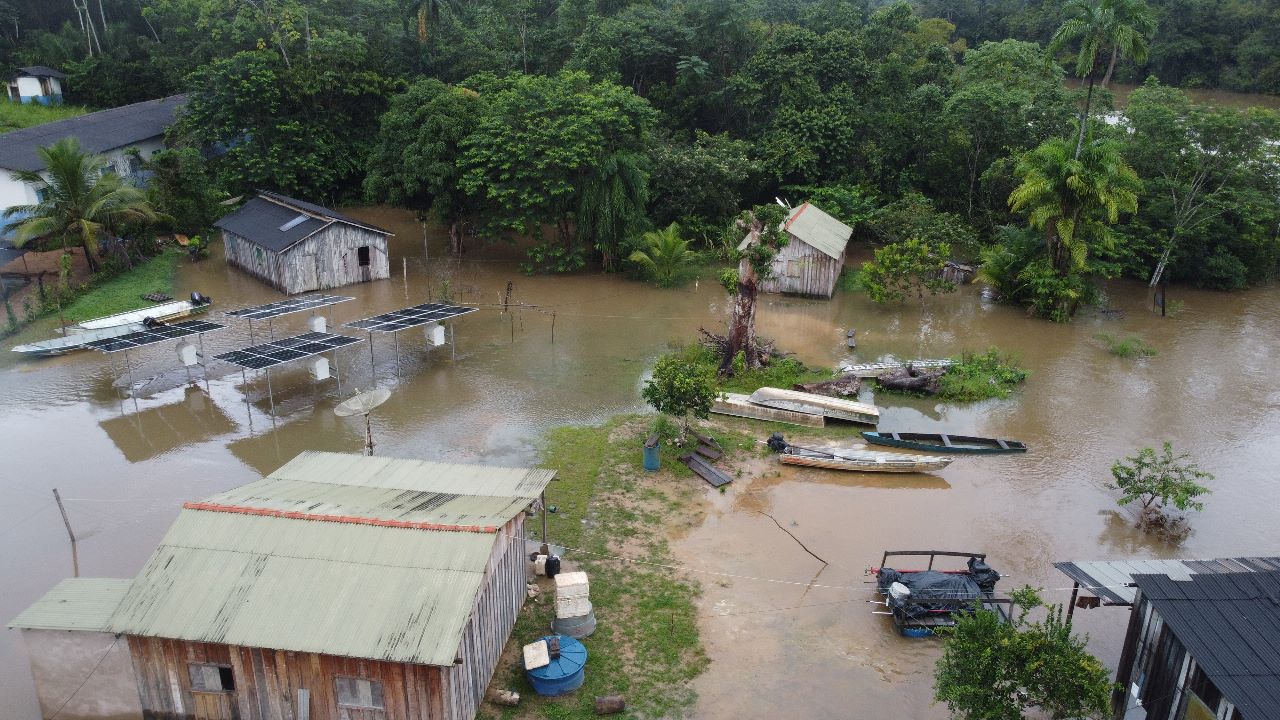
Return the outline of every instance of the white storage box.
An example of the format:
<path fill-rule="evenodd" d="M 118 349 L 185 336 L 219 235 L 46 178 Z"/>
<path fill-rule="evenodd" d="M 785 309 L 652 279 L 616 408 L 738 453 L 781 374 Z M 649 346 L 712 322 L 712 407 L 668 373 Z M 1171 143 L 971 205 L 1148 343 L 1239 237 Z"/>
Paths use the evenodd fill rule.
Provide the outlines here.
<path fill-rule="evenodd" d="M 579 571 L 562 573 L 555 576 L 557 598 L 567 598 L 587 597 L 589 593 L 589 583 L 587 573 Z"/>
<path fill-rule="evenodd" d="M 575 618 L 587 615 L 592 612 L 592 604 L 587 596 L 582 596 L 573 598 L 563 598 L 557 597 L 556 602 L 556 616 L 559 618 Z"/>

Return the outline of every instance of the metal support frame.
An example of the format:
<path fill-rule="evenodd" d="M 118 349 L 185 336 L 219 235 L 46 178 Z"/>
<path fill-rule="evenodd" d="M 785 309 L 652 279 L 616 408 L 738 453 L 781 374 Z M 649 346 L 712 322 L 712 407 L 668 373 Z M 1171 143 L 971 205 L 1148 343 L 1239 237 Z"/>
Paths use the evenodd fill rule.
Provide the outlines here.
<path fill-rule="evenodd" d="M 397 331 L 392 333 L 394 340 L 394 355 L 397 379 L 401 376 L 400 357 L 400 348 L 398 339 L 399 331 Z"/>
<path fill-rule="evenodd" d="M 1075 607 L 1079 590 L 1079 583 L 1077 580 L 1073 585 L 1072 591 L 1067 611 L 1067 619 L 1068 623 L 1071 621 Z"/>
<path fill-rule="evenodd" d="M 369 354 L 370 358 L 371 378 L 370 382 L 372 386 L 376 386 L 376 369 L 374 355 L 373 330 L 368 330 Z"/>
<path fill-rule="evenodd" d="M 265 370 L 268 385 L 270 409 L 272 417 L 274 418 L 274 406 L 273 391 L 272 387 L 270 370 L 269 368 Z"/>

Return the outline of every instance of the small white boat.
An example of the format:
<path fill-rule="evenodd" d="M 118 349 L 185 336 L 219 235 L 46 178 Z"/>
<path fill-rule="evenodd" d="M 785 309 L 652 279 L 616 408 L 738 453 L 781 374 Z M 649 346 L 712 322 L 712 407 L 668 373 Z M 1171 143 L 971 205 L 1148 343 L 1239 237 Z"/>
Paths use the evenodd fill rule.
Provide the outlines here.
<path fill-rule="evenodd" d="M 144 330 L 148 319 L 156 321 L 170 321 L 206 311 L 210 307 L 212 300 L 194 291 L 190 300 L 175 301 L 90 320 L 81 323 L 67 335 L 39 342 L 15 346 L 12 351 L 39 357 L 56 356 L 83 348 L 88 343 Z"/>
<path fill-rule="evenodd" d="M 763 387 L 751 394 L 750 401 L 755 404 L 777 409 L 822 416 L 827 418 L 874 425 L 879 422 L 879 410 L 874 405 L 811 393 L 777 388 Z"/>
<path fill-rule="evenodd" d="M 913 455 L 885 452 L 823 447 L 802 447 L 788 444 L 781 434 L 775 433 L 766 443 L 771 449 L 780 454 L 780 461 L 784 464 L 859 472 L 924 473 L 943 469 L 954 460 L 948 457 Z"/>

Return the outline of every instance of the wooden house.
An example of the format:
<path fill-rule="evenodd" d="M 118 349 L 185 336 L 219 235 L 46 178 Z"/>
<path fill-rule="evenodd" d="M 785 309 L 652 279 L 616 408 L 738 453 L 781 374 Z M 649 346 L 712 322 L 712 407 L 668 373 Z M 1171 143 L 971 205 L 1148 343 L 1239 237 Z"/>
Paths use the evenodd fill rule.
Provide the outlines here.
<path fill-rule="evenodd" d="M 760 283 L 760 290 L 765 292 L 827 298 L 832 296 L 844 264 L 845 251 L 852 229 L 806 201 L 792 210 L 779 228 L 789 236 L 787 244 L 781 248 L 772 263 L 772 271 L 769 277 Z M 737 249 L 745 251 L 748 241 L 744 239 Z"/>
<path fill-rule="evenodd" d="M 307 452 L 262 480 L 185 505 L 155 552 L 134 580 L 66 580 L 10 624 L 23 631 L 44 716 L 70 720 L 468 720 L 475 716 L 526 594 L 525 510 L 544 490 L 554 471 Z M 73 692 L 86 676 L 96 678 L 92 696 Z"/>
<path fill-rule="evenodd" d="M 256 196 L 214 224 L 222 230 L 227 261 L 288 295 L 387 278 L 391 275 L 388 251 L 388 231 L 317 205 L 261 190 Z"/>

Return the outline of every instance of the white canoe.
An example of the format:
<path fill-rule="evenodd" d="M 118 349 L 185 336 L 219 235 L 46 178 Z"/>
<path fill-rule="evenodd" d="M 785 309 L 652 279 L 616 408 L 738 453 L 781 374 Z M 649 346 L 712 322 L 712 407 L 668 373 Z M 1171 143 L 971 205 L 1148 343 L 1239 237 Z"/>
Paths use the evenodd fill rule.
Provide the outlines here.
<path fill-rule="evenodd" d="M 149 317 L 158 320 L 167 320 L 191 314 L 192 310 L 197 307 L 206 309 L 207 305 L 196 306 L 188 300 L 181 300 L 154 305 L 113 315 L 92 319 L 80 323 L 78 327 L 88 330 L 96 330 L 121 326 L 139 324 Z"/>
<path fill-rule="evenodd" d="M 952 458 L 866 451 L 857 451 L 805 449 L 790 447 L 779 456 L 782 464 L 860 472 L 915 473 L 924 473 L 943 469 L 952 462 Z"/>
<path fill-rule="evenodd" d="M 750 401 L 755 404 L 778 409 L 823 416 L 827 418 L 874 425 L 879 422 L 879 410 L 874 405 L 838 398 L 798 391 L 766 387 L 756 390 L 750 397 Z"/>

